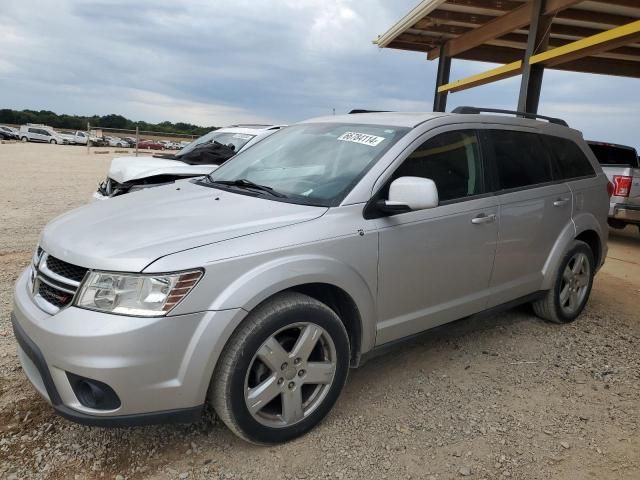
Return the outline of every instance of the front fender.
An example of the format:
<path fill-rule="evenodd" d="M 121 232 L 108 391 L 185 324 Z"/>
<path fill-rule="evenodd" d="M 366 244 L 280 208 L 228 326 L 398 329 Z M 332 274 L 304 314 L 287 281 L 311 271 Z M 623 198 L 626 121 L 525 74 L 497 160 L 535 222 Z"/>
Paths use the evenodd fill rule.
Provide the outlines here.
<path fill-rule="evenodd" d="M 375 293 L 371 291 L 365 278 L 351 266 L 330 257 L 318 255 L 301 254 L 293 256 L 278 258 L 262 264 L 246 272 L 233 281 L 218 295 L 210 306 L 209 310 L 222 310 L 241 308 L 250 311 L 263 301 L 281 291 L 305 284 L 316 283 L 330 284 L 341 289 L 351 297 L 359 310 L 362 336 L 361 341 L 361 349 L 363 353 L 373 348 L 375 341 L 376 322 Z"/>

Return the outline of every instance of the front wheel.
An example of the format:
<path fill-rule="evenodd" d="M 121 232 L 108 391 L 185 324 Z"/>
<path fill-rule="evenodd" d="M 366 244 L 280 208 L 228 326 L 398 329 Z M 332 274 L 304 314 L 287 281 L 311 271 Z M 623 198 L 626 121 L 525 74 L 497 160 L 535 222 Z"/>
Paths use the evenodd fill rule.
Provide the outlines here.
<path fill-rule="evenodd" d="M 592 287 L 595 270 L 594 255 L 589 245 L 584 242 L 575 240 L 566 254 L 558 269 L 552 289 L 547 292 L 543 298 L 533 303 L 534 313 L 544 319 L 556 323 L 569 323 L 575 321 L 584 309 L 589 298 Z"/>
<path fill-rule="evenodd" d="M 57 144 L 57 141 L 55 139 L 51 139 L 49 143 L 52 144 Z"/>
<path fill-rule="evenodd" d="M 306 295 L 294 292 L 284 292 L 258 306 L 248 317 L 226 346 L 217 364 L 210 388 L 210 402 L 218 415 L 235 434 L 253 443 L 270 444 L 285 442 L 302 435 L 319 423 L 331 409 L 343 388 L 349 368 L 349 339 L 344 326 L 334 311 L 324 304 Z"/>
<path fill-rule="evenodd" d="M 24 143 L 28 142 L 28 138 L 26 136 L 22 136 L 24 137 L 21 137 L 21 141 Z"/>

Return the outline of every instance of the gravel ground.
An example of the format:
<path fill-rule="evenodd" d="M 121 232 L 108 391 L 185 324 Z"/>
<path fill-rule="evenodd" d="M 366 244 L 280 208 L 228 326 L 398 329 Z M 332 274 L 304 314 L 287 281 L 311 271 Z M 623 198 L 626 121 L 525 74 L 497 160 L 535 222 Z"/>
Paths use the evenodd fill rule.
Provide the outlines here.
<path fill-rule="evenodd" d="M 210 479 L 379 478 L 452 479 L 456 478 L 569 479 L 640 479 L 640 308 L 640 237 L 636 229 L 612 234 L 609 261 L 596 280 L 590 304 L 579 322 L 564 327 L 540 322 L 526 306 L 490 318 L 461 321 L 436 330 L 378 357 L 351 373 L 345 391 L 330 416 L 309 435 L 281 447 L 255 447 L 236 439 L 224 426 L 212 419 L 191 426 L 159 426 L 130 429 L 104 429 L 79 426 L 53 415 L 51 408 L 37 395 L 21 372 L 10 323 L 13 284 L 20 270 L 27 265 L 41 229 L 49 218 L 86 202 L 113 155 L 86 154 L 85 148 L 42 145 L 0 144 L 0 203 L 3 212 L 0 230 L 0 479 Z"/>

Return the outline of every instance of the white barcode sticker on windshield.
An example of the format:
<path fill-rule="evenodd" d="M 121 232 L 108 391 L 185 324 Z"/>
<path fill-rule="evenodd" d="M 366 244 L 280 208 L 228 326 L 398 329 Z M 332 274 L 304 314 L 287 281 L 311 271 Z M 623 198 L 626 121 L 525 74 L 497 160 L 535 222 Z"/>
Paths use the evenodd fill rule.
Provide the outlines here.
<path fill-rule="evenodd" d="M 380 144 L 386 138 L 377 136 L 362 133 L 352 132 L 344 132 L 337 140 L 350 142 L 357 143 L 374 147 Z"/>

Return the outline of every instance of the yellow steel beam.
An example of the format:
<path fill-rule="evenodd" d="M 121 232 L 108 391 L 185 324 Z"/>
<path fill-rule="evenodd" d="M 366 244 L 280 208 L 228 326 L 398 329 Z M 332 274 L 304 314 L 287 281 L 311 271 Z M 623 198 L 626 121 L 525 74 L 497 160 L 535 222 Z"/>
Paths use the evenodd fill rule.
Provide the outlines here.
<path fill-rule="evenodd" d="M 617 48 L 634 42 L 640 38 L 640 20 L 634 22 L 579 40 L 560 47 L 555 48 L 533 56 L 529 59 L 531 64 L 541 64 L 549 66 L 553 66 L 568 62 Z"/>
<path fill-rule="evenodd" d="M 502 79 L 518 75 L 522 72 L 523 62 L 521 61 L 517 61 L 512 63 L 475 75 L 438 87 L 438 92 L 457 92 L 493 82 Z"/>
<path fill-rule="evenodd" d="M 607 31 L 531 56 L 530 64 L 541 64 L 551 67 L 574 61 L 623 46 L 640 40 L 640 20 Z M 485 72 L 438 87 L 438 92 L 457 92 L 510 77 L 518 75 L 522 72 L 523 62 L 517 61 Z"/>

